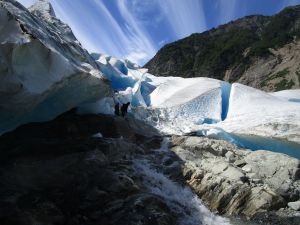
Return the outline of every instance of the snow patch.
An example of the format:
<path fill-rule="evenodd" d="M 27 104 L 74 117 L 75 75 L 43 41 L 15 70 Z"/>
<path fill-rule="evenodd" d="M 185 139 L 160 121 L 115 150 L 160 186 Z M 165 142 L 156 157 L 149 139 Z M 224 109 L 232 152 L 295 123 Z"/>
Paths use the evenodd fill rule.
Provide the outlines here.
<path fill-rule="evenodd" d="M 281 98 L 275 96 L 271 93 L 267 93 L 241 84 L 232 84 L 231 93 L 229 103 L 229 108 L 227 117 L 225 120 L 218 124 L 218 127 L 230 133 L 249 134 L 253 135 L 286 139 L 289 141 L 300 142 L 300 104 Z"/>
<path fill-rule="evenodd" d="M 38 14 L 36 15 L 41 16 L 47 19 L 50 19 L 52 17 L 56 17 L 54 10 L 49 0 L 37 0 L 35 4 L 33 4 L 30 8 L 29 6 L 29 10 L 31 13 Z"/>
<path fill-rule="evenodd" d="M 100 132 L 93 135 L 92 136 L 92 137 L 97 138 L 102 138 L 104 136 L 100 133 Z"/>
<path fill-rule="evenodd" d="M 286 100 L 292 102 L 296 102 L 300 103 L 300 89 L 296 89 L 294 90 L 285 90 L 277 92 L 271 93 L 271 95 L 272 95 L 279 98 L 283 100 Z"/>

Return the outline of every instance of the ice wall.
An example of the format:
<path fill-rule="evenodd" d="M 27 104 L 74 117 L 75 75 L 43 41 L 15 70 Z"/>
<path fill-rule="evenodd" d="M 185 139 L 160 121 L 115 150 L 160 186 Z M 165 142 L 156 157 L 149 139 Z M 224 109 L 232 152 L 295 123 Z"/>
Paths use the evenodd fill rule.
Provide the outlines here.
<path fill-rule="evenodd" d="M 33 8 L 32 14 L 17 2 L 8 0 L 10 1 L 1 1 L 0 10 L 0 73 L 1 80 L 0 85 L 0 134 L 13 129 L 22 124 L 35 121 L 43 121 L 51 119 L 64 112 L 85 102 L 94 101 L 107 96 L 113 96 L 109 83 L 103 76 L 93 58 L 84 50 L 76 39 L 71 30 L 67 25 L 58 20 L 52 12 L 52 7 L 43 1 L 39 1 Z"/>

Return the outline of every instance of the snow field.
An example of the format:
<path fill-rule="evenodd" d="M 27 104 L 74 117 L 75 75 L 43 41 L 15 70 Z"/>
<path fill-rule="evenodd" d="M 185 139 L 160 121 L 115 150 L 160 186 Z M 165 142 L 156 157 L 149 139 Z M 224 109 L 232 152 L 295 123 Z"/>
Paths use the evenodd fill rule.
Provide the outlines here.
<path fill-rule="evenodd" d="M 121 103 L 131 102 L 130 112 L 136 118 L 145 121 L 155 127 L 163 133 L 170 134 L 183 134 L 197 131 L 201 135 L 227 140 L 241 146 L 255 150 L 259 148 L 265 148 L 277 151 L 287 151 L 291 152 L 298 148 L 297 142 L 300 143 L 300 105 L 298 101 L 300 94 L 300 90 L 291 90 L 274 93 L 267 93 L 238 83 L 230 84 L 226 82 L 208 78 L 190 78 L 186 79 L 178 77 L 157 77 L 150 74 L 145 70 L 125 60 L 118 60 L 111 57 L 100 55 L 98 62 L 106 67 L 102 71 L 107 78 L 111 80 L 113 87 L 118 87 L 118 98 Z M 104 108 L 102 102 L 102 111 L 113 113 L 113 110 L 108 110 L 108 103 Z"/>

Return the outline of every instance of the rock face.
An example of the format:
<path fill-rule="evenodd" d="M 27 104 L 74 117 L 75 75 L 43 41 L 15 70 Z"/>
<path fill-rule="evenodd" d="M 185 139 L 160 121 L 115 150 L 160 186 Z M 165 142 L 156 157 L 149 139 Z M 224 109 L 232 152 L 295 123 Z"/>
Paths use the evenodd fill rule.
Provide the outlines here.
<path fill-rule="evenodd" d="M 194 225 L 211 223 L 212 224 L 229 225 L 228 220 L 214 214 L 208 210 L 191 190 L 172 180 L 162 173 L 161 160 L 168 154 L 175 154 L 165 149 L 159 151 L 162 138 L 157 131 L 142 122 L 129 118 L 125 119 L 102 115 L 77 115 L 73 112 L 69 112 L 52 121 L 41 123 L 35 123 L 24 125 L 9 133 L 4 134 L 0 138 L 0 224 L 36 224 L 63 225 L 68 224 L 77 225 L 94 225 L 98 224 L 113 225 L 130 225 L 134 224 L 147 225 Z M 166 169 L 174 171 L 174 165 L 163 167 Z M 180 165 L 179 161 L 174 161 L 175 165 Z M 154 153 L 161 153 L 159 157 Z M 96 138 L 94 134 L 98 134 Z"/>
<path fill-rule="evenodd" d="M 53 17 L 56 17 L 55 12 L 52 6 L 49 1 L 50 0 L 38 0 L 36 3 L 29 8 L 29 11 L 35 15 L 39 17 L 42 17 L 47 20 L 52 20 Z"/>
<path fill-rule="evenodd" d="M 296 201 L 298 202 L 290 202 L 289 201 L 288 206 L 294 210 L 299 211 L 300 211 L 300 201 Z"/>
<path fill-rule="evenodd" d="M 202 137 L 193 137 L 173 136 L 171 140 L 172 151 L 184 162 L 183 167 L 183 174 L 187 182 L 201 198 L 212 210 L 216 210 L 222 214 L 231 215 L 239 215 L 254 218 L 262 212 L 273 211 L 277 211 L 282 208 L 286 208 L 288 204 L 292 208 L 297 206 L 294 202 L 300 200 L 300 179 L 299 175 L 300 167 L 300 161 L 285 155 L 261 150 L 252 152 L 247 150 L 239 149 L 235 146 L 226 142 Z M 299 215 L 292 218 L 294 220 L 300 221 Z"/>
<path fill-rule="evenodd" d="M 300 87 L 300 68 L 299 63 L 300 44 L 299 40 L 300 34 L 300 6 L 288 7 L 278 14 L 270 17 L 260 16 L 249 16 L 200 34 L 194 34 L 181 40 L 168 44 L 161 49 L 145 66 L 153 74 L 159 76 L 204 77 L 209 77 L 227 81 L 240 83 L 267 91 L 276 91 Z"/>
<path fill-rule="evenodd" d="M 29 124 L 16 129 L 13 133 L 7 133 L 0 137 L 1 155 L 0 178 L 0 224 L 70 224 L 74 225 L 93 224 L 128 224 L 140 224 L 147 225 L 158 224 L 162 225 L 169 224 L 177 224 L 176 217 L 162 199 L 146 190 L 141 182 L 142 178 L 135 174 L 132 164 L 133 156 L 145 153 L 145 145 L 159 148 L 160 138 L 155 140 L 156 131 L 137 121 L 130 123 L 121 118 L 115 118 L 108 116 L 99 116 L 91 115 L 79 116 L 69 112 L 50 122 Z M 139 128 L 149 131 L 146 136 L 136 133 L 138 123 Z M 98 132 L 102 132 L 103 138 L 91 137 Z"/>
<path fill-rule="evenodd" d="M 49 122 L 26 124 L 0 137 L 0 224 L 70 224 L 74 225 L 119 224 L 129 225 L 134 224 L 149 225 L 184 224 L 195 225 L 200 223 L 228 225 L 228 220 L 211 213 L 187 186 L 191 187 L 211 209 L 228 216 L 245 216 L 263 224 L 298 225 L 300 219 L 295 210 L 299 201 L 300 188 L 299 177 L 299 161 L 284 155 L 265 151 L 252 152 L 238 148 L 226 142 L 199 137 L 172 136 L 169 152 L 167 139 L 160 136 L 156 130 L 140 121 L 129 118 L 125 119 L 106 115 L 78 115 L 71 111 Z"/>
<path fill-rule="evenodd" d="M 71 111 L 60 116 L 52 121 L 44 122 L 81 103 L 110 96 L 111 89 L 99 70 L 107 71 L 106 76 L 113 82 L 124 75 L 123 86 L 114 86 L 122 90 L 131 82 L 144 78 L 145 71 L 126 61 L 115 60 L 109 57 L 100 57 L 97 64 L 91 56 L 84 50 L 71 32 L 70 28 L 57 19 L 51 5 L 46 1 L 40 1 L 28 10 L 13 0 L 0 1 L 0 77 L 0 133 L 6 133 L 0 136 L 0 224 L 94 225 L 98 224 L 113 225 L 168 225 L 229 224 L 228 219 L 216 215 L 209 210 L 195 194 L 196 192 L 212 210 L 230 216 L 244 216 L 268 224 L 299 225 L 299 217 L 300 183 L 300 161 L 284 155 L 265 151 L 252 152 L 238 148 L 226 142 L 201 137 L 171 136 L 171 152 L 168 146 L 168 138 L 162 136 L 157 130 L 141 121 L 133 118 L 130 114 L 125 118 L 103 115 L 79 115 Z M 223 94 L 230 89 L 222 87 L 219 82 L 213 91 L 213 100 L 219 104 L 218 118 L 222 117 L 220 110 L 228 101 L 229 94 Z M 179 91 L 175 99 L 176 103 L 185 102 L 184 97 L 192 97 L 183 91 Z M 142 100 L 141 82 L 131 88 L 137 92 L 136 101 Z M 198 85 L 188 83 L 186 87 L 191 90 L 199 89 Z M 155 89 L 151 85 L 143 90 L 149 95 Z M 30 121 L 36 122 L 20 126 L 12 132 L 7 131 Z M 191 108 L 192 104 L 186 104 L 180 111 Z M 220 100 L 222 96 L 227 98 L 224 105 Z M 210 95 L 201 96 L 208 102 Z M 209 92 L 204 84 L 202 92 Z M 169 107 L 173 101 L 165 101 Z M 182 118 L 191 115 L 187 113 Z M 209 112 L 202 112 L 209 116 Z"/>
<path fill-rule="evenodd" d="M 29 11 L 17 2 L 13 0 L 0 1 L 0 69 L 1 73 L 0 96 L 0 134 L 13 129 L 19 125 L 33 121 L 42 121 L 52 119 L 58 115 L 84 102 L 93 101 L 111 94 L 111 89 L 99 70 L 97 65 L 92 58 L 76 39 L 69 27 L 56 18 L 53 10 L 50 4 L 45 1 L 38 1 Z"/>

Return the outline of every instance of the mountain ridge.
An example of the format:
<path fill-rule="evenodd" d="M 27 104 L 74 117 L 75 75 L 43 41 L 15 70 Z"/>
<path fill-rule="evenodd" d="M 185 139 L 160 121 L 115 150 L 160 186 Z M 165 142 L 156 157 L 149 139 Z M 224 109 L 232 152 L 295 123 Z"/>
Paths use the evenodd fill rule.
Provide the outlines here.
<path fill-rule="evenodd" d="M 266 93 L 241 84 L 230 84 L 223 81 L 207 78 L 156 77 L 130 61 L 99 54 L 89 54 L 81 45 L 68 25 L 54 17 L 49 4 L 39 0 L 36 11 L 27 10 L 14 0 L 0 0 L 0 77 L 0 168 L 0 224 L 83 225 L 130 225 L 134 224 L 149 225 L 250 224 L 299 225 L 300 195 L 300 160 L 299 150 L 300 136 L 300 90 L 277 93 Z M 130 102 L 128 113 L 124 118 L 115 114 L 122 103 Z M 253 150 L 262 149 L 276 151 Z"/>
<path fill-rule="evenodd" d="M 166 45 L 158 51 L 158 52 L 145 66 L 153 74 L 160 76 L 203 77 L 209 77 L 231 82 L 237 82 L 267 91 L 278 91 L 286 89 L 300 88 L 300 67 L 295 60 L 299 54 L 300 20 L 300 5 L 286 8 L 274 16 L 265 16 L 257 15 L 247 16 L 201 33 L 196 33 L 182 39 Z M 295 62 L 293 66 L 285 64 L 287 62 Z M 291 53 L 290 49 L 295 49 Z"/>

